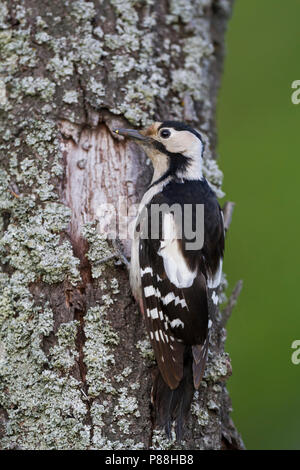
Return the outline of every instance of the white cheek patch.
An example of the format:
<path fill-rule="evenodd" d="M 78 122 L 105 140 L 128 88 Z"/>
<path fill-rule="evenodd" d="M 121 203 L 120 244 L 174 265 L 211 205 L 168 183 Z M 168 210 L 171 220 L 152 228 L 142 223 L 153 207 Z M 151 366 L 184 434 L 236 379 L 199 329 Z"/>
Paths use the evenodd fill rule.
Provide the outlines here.
<path fill-rule="evenodd" d="M 187 168 L 183 171 L 177 173 L 178 176 L 183 178 L 192 180 L 199 179 L 201 180 L 203 176 L 202 172 L 202 168 L 203 162 L 202 163 L 203 144 L 201 140 L 195 135 L 189 131 L 176 131 L 172 135 L 164 144 L 169 152 L 174 153 L 180 153 L 189 158 L 189 164 Z"/>
<path fill-rule="evenodd" d="M 161 241 L 161 245 L 158 253 L 163 259 L 165 271 L 170 281 L 178 288 L 186 288 L 192 285 L 197 274 L 197 270 L 191 271 L 188 266 L 181 251 L 180 251 L 176 233 L 176 228 L 174 218 L 172 214 L 169 213 L 164 215 L 163 222 L 163 232 L 165 237 L 167 233 L 168 238 Z"/>
<path fill-rule="evenodd" d="M 208 277 L 207 284 L 208 288 L 214 289 L 218 287 L 219 286 L 221 281 L 222 271 L 223 260 L 221 257 L 220 261 L 219 266 L 217 271 L 213 277 Z"/>
<path fill-rule="evenodd" d="M 185 130 L 171 132 L 172 134 L 170 138 L 163 140 L 163 143 L 166 147 L 169 152 L 173 153 L 177 153 L 179 152 L 189 156 L 197 158 L 202 155 L 203 145 L 199 138 L 195 135 L 189 131 Z"/>

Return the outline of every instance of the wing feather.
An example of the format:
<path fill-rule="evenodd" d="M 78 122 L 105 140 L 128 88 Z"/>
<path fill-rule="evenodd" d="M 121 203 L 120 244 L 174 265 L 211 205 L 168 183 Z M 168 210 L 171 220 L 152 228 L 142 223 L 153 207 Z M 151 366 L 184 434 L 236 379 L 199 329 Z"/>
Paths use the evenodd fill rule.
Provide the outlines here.
<path fill-rule="evenodd" d="M 153 197 L 148 206 L 167 204 L 171 207 L 174 200 L 193 205 L 193 224 L 196 204 L 205 204 L 204 217 L 204 246 L 196 251 L 188 251 L 185 244 L 192 241 L 185 239 L 183 227 L 178 225 L 178 220 L 173 212 L 163 213 L 159 223 L 159 234 L 157 238 L 141 238 L 139 253 L 143 304 L 146 324 L 159 368 L 164 380 L 172 390 L 178 386 L 183 375 L 185 348 L 190 348 L 193 360 L 193 375 L 195 389 L 199 387 L 203 375 L 208 352 L 209 339 L 208 330 L 208 287 L 217 285 L 220 281 L 224 243 L 224 228 L 221 210 L 214 194 L 204 181 L 190 186 L 173 183 L 166 186 L 162 192 Z M 146 216 L 148 230 L 151 226 L 151 210 L 148 210 Z"/>
<path fill-rule="evenodd" d="M 161 301 L 161 297 L 158 285 L 157 275 L 151 265 L 151 260 L 147 255 L 147 250 L 143 250 L 140 256 L 141 273 L 146 273 L 141 276 L 141 281 L 143 293 L 143 299 L 146 325 L 159 368 L 164 379 L 171 389 L 177 388 L 183 376 L 183 358 L 184 346 L 173 336 L 169 326 L 169 320 L 164 309 Z"/>
<path fill-rule="evenodd" d="M 146 325 L 158 365 L 163 378 L 171 389 L 177 388 L 183 376 L 185 346 L 199 345 L 201 349 L 207 336 L 208 311 L 206 283 L 205 278 L 201 271 L 194 278 L 192 283 L 188 282 L 186 287 L 178 286 L 169 278 L 169 274 L 165 267 L 164 257 L 160 254 L 161 241 L 167 246 L 164 240 L 140 239 L 140 261 L 142 294 Z M 201 382 L 207 354 L 201 356 L 200 362 L 194 363 L 193 368 L 195 385 Z M 181 240 L 176 240 L 178 254 L 174 249 L 174 260 L 180 259 L 180 270 L 185 262 L 183 255 L 179 253 Z M 191 272 L 186 263 L 185 270 Z"/>

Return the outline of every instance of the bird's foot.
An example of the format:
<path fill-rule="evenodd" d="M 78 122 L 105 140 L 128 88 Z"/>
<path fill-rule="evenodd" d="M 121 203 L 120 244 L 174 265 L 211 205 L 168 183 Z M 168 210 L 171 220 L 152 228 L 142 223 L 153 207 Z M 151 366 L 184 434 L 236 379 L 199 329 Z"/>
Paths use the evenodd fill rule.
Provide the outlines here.
<path fill-rule="evenodd" d="M 112 244 L 115 251 L 115 256 L 117 259 L 116 263 L 114 264 L 124 264 L 128 270 L 130 266 L 130 263 L 124 254 L 122 244 L 119 238 L 117 236 L 117 238 L 112 240 Z"/>
<path fill-rule="evenodd" d="M 122 246 L 121 242 L 119 238 L 117 238 L 112 240 L 112 244 L 114 251 L 114 252 L 109 255 L 98 260 L 93 264 L 97 265 L 104 264 L 114 259 L 116 260 L 114 265 L 119 265 L 124 264 L 128 270 L 130 266 L 130 262 L 127 259 L 124 253 L 123 254 Z"/>

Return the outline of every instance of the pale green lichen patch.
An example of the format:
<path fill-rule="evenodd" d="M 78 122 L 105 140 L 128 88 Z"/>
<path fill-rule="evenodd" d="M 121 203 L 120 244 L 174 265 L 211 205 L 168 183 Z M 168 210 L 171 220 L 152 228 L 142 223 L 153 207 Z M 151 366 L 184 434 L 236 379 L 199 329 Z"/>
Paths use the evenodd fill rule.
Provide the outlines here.
<path fill-rule="evenodd" d="M 75 325 L 61 326 L 57 333 L 58 345 L 55 351 L 55 359 L 47 357 L 43 349 L 43 339 L 53 331 L 53 311 L 46 305 L 44 309 L 35 305 L 28 290 L 24 287 L 22 278 L 15 273 L 10 279 L 6 276 L 2 276 L 0 280 L 1 291 L 5 294 L 1 297 L 0 336 L 1 347 L 5 360 L 0 360 L 0 404 L 6 409 L 8 416 L 6 432 L 1 442 L 2 448 L 35 449 L 58 449 L 87 448 L 89 438 L 89 427 L 84 424 L 87 410 L 81 398 L 80 383 L 69 375 L 74 362 L 69 350 L 73 345 L 75 333 Z M 60 375 L 62 367 L 69 373 L 65 376 Z"/>
<path fill-rule="evenodd" d="M 205 8 L 210 4 L 210 0 L 198 0 L 194 2 L 190 0 L 170 1 L 167 16 L 167 24 L 177 32 L 178 37 L 171 41 L 165 40 L 158 55 L 152 53 L 156 46 L 157 36 L 156 28 L 165 26 L 152 10 L 153 1 L 147 0 L 141 5 L 134 0 L 123 2 L 111 0 L 110 5 L 114 22 L 109 31 L 104 32 L 105 17 L 101 16 L 95 27 L 93 23 L 98 17 L 97 4 L 79 0 L 71 3 L 68 12 L 69 18 L 56 17 L 56 22 L 64 22 L 66 27 L 57 32 L 46 16 L 41 15 L 36 18 L 36 27 L 35 40 L 38 45 L 46 47 L 55 53 L 45 65 L 47 76 L 33 79 L 38 83 L 20 83 L 15 78 L 12 98 L 21 99 L 22 94 L 20 87 L 31 94 L 40 94 L 43 100 L 50 98 L 55 91 L 55 83 L 59 84 L 66 80 L 77 81 L 76 76 L 82 76 L 88 94 L 86 98 L 94 107 L 105 107 L 117 114 L 122 114 L 135 125 L 145 125 L 153 120 L 156 108 L 156 98 L 163 100 L 169 96 L 173 98 L 173 109 L 174 117 L 182 118 L 182 108 L 181 104 L 184 92 L 189 92 L 194 99 L 208 104 L 208 78 L 203 71 L 207 66 L 203 67 L 214 53 L 210 31 L 210 23 L 204 19 Z M 5 30 L 2 40 L 4 55 L 8 62 L 5 67 L 10 66 L 13 73 L 17 70 L 15 57 L 32 67 L 37 63 L 36 51 L 30 47 L 30 28 L 26 26 L 25 12 L 23 28 Z M 68 117 L 76 119 L 76 115 L 70 111 L 80 100 L 73 95 L 63 97 L 63 104 L 69 106 Z M 107 82 L 113 85 L 113 93 L 105 93 Z M 178 34 L 178 29 L 183 22 L 187 34 Z M 135 60 L 132 54 L 138 51 L 140 60 Z M 122 86 L 117 85 L 121 78 Z M 48 84 L 40 81 L 49 80 Z M 23 77 L 27 80 L 34 77 Z M 74 22 L 77 28 L 74 32 Z M 165 79 L 170 75 L 172 79 Z M 169 71 L 166 75 L 166 66 Z"/>
<path fill-rule="evenodd" d="M 15 100 L 19 103 L 23 100 L 24 96 L 40 96 L 43 100 L 47 101 L 52 98 L 55 92 L 56 85 L 47 78 L 35 78 L 31 76 L 20 78 L 13 79 L 11 85 L 10 98 Z"/>
<path fill-rule="evenodd" d="M 108 54 L 104 51 L 102 43 L 99 40 L 94 38 L 91 33 L 86 33 L 83 37 L 79 43 L 78 49 L 73 52 L 74 61 L 81 63 L 86 66 L 88 66 L 90 70 L 94 70 L 101 61 L 102 57 L 104 57 Z M 81 68 L 82 72 L 83 74 L 83 70 Z"/>
<path fill-rule="evenodd" d="M 75 90 L 70 90 L 66 92 L 65 93 L 63 97 L 63 102 L 69 104 L 78 103 L 78 92 Z"/>
<path fill-rule="evenodd" d="M 109 257 L 113 254 L 113 249 L 109 246 L 107 238 L 99 233 L 97 231 L 96 224 L 88 223 L 83 226 L 82 234 L 86 239 L 89 243 L 89 249 L 86 256 L 91 263 L 92 269 L 92 274 L 93 278 L 100 278 L 103 273 L 104 273 L 107 263 L 112 266 L 114 262 L 111 260 L 106 263 L 99 263 L 99 261 L 103 260 Z M 115 283 L 114 284 L 113 288 L 117 289 L 116 281 L 111 281 Z"/>
<path fill-rule="evenodd" d="M 112 278 L 110 281 L 110 285 L 112 293 L 114 294 L 118 294 L 120 292 L 119 287 L 119 282 L 117 278 Z"/>
<path fill-rule="evenodd" d="M 147 338 L 143 340 L 139 340 L 136 345 L 137 349 L 138 349 L 141 356 L 149 362 L 149 365 L 154 363 L 155 361 L 155 357 L 153 349 L 148 338 Z"/>
<path fill-rule="evenodd" d="M 93 307 L 89 308 L 84 317 L 84 333 L 86 338 L 83 350 L 86 369 L 86 379 L 88 398 L 92 401 L 90 413 L 93 421 L 93 449 L 115 449 L 142 448 L 143 444 L 136 442 L 132 439 L 128 439 L 128 435 L 131 434 L 132 424 L 141 417 L 138 400 L 134 393 L 140 386 L 139 382 L 131 379 L 134 369 L 129 365 L 125 367 L 118 373 L 111 375 L 111 370 L 118 370 L 118 353 L 114 350 L 120 347 L 120 337 L 112 327 L 109 320 L 111 310 L 119 292 L 119 284 L 116 278 L 112 278 L 109 282 L 98 282 L 102 292 L 101 301 Z M 107 424 L 108 420 L 110 424 L 108 430 L 109 437 L 104 435 L 102 431 L 103 423 Z M 111 437 L 118 433 L 118 442 Z M 131 385 L 127 386 L 128 380 Z"/>
<path fill-rule="evenodd" d="M 129 376 L 132 372 L 132 368 L 130 367 L 126 367 L 122 372 L 121 374 L 115 376 L 115 380 L 118 382 L 123 382 L 125 378 Z"/>
<path fill-rule="evenodd" d="M 36 42 L 39 44 L 41 44 L 49 42 L 50 38 L 51 38 L 46 32 L 42 31 L 38 33 L 36 33 L 35 38 Z"/>
<path fill-rule="evenodd" d="M 0 108 L 5 106 L 6 102 L 7 104 L 6 88 L 4 80 L 0 79 Z"/>
<path fill-rule="evenodd" d="M 176 437 L 174 429 L 171 430 L 171 437 L 172 438 L 168 439 L 164 430 L 156 429 L 154 429 L 152 437 L 152 443 L 150 447 L 150 449 L 157 450 L 174 450 L 180 448 L 176 442 Z"/>
<path fill-rule="evenodd" d="M 73 111 L 83 97 L 94 107 L 104 107 L 116 114 L 123 114 L 133 125 L 146 125 L 154 119 L 157 106 L 156 100 L 171 97 L 173 102 L 172 111 L 173 117 L 182 118 L 182 102 L 184 93 L 188 92 L 196 101 L 204 103 L 208 114 L 208 79 L 203 70 L 207 70 L 206 61 L 211 60 L 214 51 L 211 39 L 210 24 L 204 17 L 205 8 L 210 4 L 210 0 L 190 0 L 170 1 L 167 16 L 167 25 L 176 32 L 175 40 L 165 40 L 161 46 L 160 55 L 152 54 L 156 47 L 157 35 L 156 29 L 166 27 L 152 10 L 153 1 L 148 0 L 140 4 L 133 0 L 122 2 L 110 0 L 112 23 L 110 30 L 106 32 L 105 17 L 99 15 L 95 3 L 80 0 L 70 3 L 68 18 L 55 18 L 58 23 L 64 22 L 66 29 L 62 28 L 59 35 L 52 24 L 48 24 L 48 18 L 41 15 L 36 18 L 36 27 L 35 40 L 38 46 L 45 47 L 54 54 L 45 65 L 46 73 L 42 76 L 34 79 L 36 83 L 26 83 L 34 77 L 15 78 L 13 82 L 12 99 L 22 99 L 22 90 L 30 96 L 39 95 L 42 100 L 50 100 L 52 94 L 58 91 L 54 85 L 69 81 L 74 85 L 78 79 L 83 82 L 87 93 L 86 97 L 82 96 L 83 91 L 72 88 L 62 99 L 64 110 L 69 119 L 77 120 Z M 6 63 L 4 69 L 15 73 L 17 69 L 17 60 L 32 67 L 37 63 L 36 51 L 30 47 L 30 29 L 24 24 L 23 28 L 5 30 L 2 42 Z M 187 34 L 178 34 L 182 22 Z M 137 62 L 132 55 L 138 52 L 140 58 Z M 112 85 L 112 90 L 107 90 L 107 82 Z M 93 26 L 96 18 L 97 25 Z"/>
<path fill-rule="evenodd" d="M 95 445 L 94 449 L 101 450 L 140 450 L 144 449 L 144 444 L 141 442 L 136 442 L 132 439 L 126 437 L 121 440 L 115 440 L 109 439 L 102 435 L 101 429 L 100 427 L 95 429 L 94 434 L 94 439 Z"/>
<path fill-rule="evenodd" d="M 139 17 L 137 12 L 135 8 L 135 2 L 131 0 L 127 0 L 121 3 L 116 0 L 111 0 L 111 4 L 113 5 L 116 15 L 116 34 L 107 34 L 105 38 L 106 45 L 111 49 L 117 49 L 120 47 L 124 47 L 126 51 L 134 51 L 138 50 L 139 46 L 139 40 L 140 32 L 137 27 L 139 21 Z"/>
<path fill-rule="evenodd" d="M 0 72 L 15 73 L 21 66 L 25 66 L 31 68 L 35 67 L 37 64 L 36 50 L 30 43 L 30 29 L 16 28 L 18 29 L 6 29 L 0 32 L 0 47 L 1 59 Z M 5 76 L 9 79 L 9 75 Z"/>
<path fill-rule="evenodd" d="M 209 400 L 207 404 L 207 408 L 212 411 L 217 412 L 219 411 L 219 405 L 212 399 L 210 400 Z"/>
<path fill-rule="evenodd" d="M 223 174 L 221 170 L 219 169 L 218 164 L 216 161 L 210 158 L 205 158 L 204 160 L 203 173 L 211 185 L 216 194 L 218 198 L 221 198 L 225 196 L 225 194 L 221 189 L 221 187 L 223 179 Z"/>
<path fill-rule="evenodd" d="M 123 114 L 131 122 L 135 124 L 145 124 L 150 122 L 154 115 L 155 109 L 155 100 L 158 96 L 162 99 L 168 94 L 168 88 L 164 72 L 161 67 L 160 58 L 153 56 L 154 43 L 156 36 L 154 30 L 156 23 L 156 18 L 151 12 L 149 8 L 153 2 L 145 2 L 148 8 L 142 24 L 140 24 L 140 19 L 136 7 L 136 2 L 132 1 L 120 2 L 114 0 L 110 3 L 113 5 L 116 15 L 115 34 L 108 34 L 104 35 L 104 43 L 107 49 L 113 52 L 110 59 L 113 66 L 109 79 L 114 82 L 120 78 L 127 78 L 131 72 L 134 72 L 133 78 L 125 81 L 125 85 L 122 89 L 122 97 L 119 101 L 118 107 L 112 106 L 111 111 L 117 114 Z M 132 53 L 139 50 L 139 61 L 137 62 L 132 58 Z M 118 54 L 119 50 L 126 51 L 122 55 Z"/>
<path fill-rule="evenodd" d="M 192 404 L 191 407 L 191 413 L 195 415 L 197 419 L 198 424 L 203 427 L 207 425 L 209 422 L 209 415 L 207 411 L 203 408 L 199 402 L 199 393 L 197 390 L 194 395 L 194 399 Z"/>
<path fill-rule="evenodd" d="M 57 344 L 50 349 L 50 363 L 52 368 L 68 371 L 74 366 L 75 362 L 79 355 L 75 347 L 75 341 L 78 329 L 79 323 L 78 321 L 72 321 L 70 322 L 61 324 L 56 334 L 57 340 Z"/>
<path fill-rule="evenodd" d="M 33 282 L 41 277 L 45 282 L 52 283 L 59 282 L 67 278 L 74 284 L 80 279 L 79 273 L 77 268 L 79 263 L 77 259 L 73 257 L 72 247 L 68 241 L 60 243 L 60 235 L 56 233 L 60 228 L 65 226 L 69 211 L 66 210 L 62 217 L 62 210 L 53 213 L 53 204 L 46 211 L 40 210 L 34 215 L 28 217 L 28 221 L 24 222 L 20 225 L 10 224 L 7 230 L 0 241 L 0 247 L 2 247 L 2 251 L 8 250 L 6 255 L 4 261 L 20 271 L 23 276 L 24 282 Z M 52 215 L 48 219 L 47 215 Z"/>
<path fill-rule="evenodd" d="M 8 28 L 9 28 L 8 22 L 7 22 L 9 11 L 8 13 L 8 9 L 7 4 L 1 1 L 0 4 L 0 28 L 4 30 Z"/>
<path fill-rule="evenodd" d="M 46 69 L 52 72 L 55 79 L 60 83 L 61 83 L 61 79 L 66 79 L 66 78 L 71 76 L 74 72 L 74 67 L 72 62 L 69 57 L 64 56 L 61 59 L 57 53 L 48 63 Z M 45 33 L 40 33 L 43 34 Z"/>
<path fill-rule="evenodd" d="M 108 370 L 114 365 L 115 361 L 112 345 L 118 345 L 119 341 L 118 335 L 112 328 L 106 318 L 107 311 L 112 301 L 108 296 L 103 298 L 103 305 L 90 308 L 85 316 L 85 323 L 84 330 L 86 338 L 84 349 L 84 358 L 87 368 L 86 380 L 88 385 L 89 395 L 95 397 L 101 392 L 116 394 L 117 392 L 111 382 L 107 377 Z"/>
<path fill-rule="evenodd" d="M 3 178 L 0 182 L 0 208 L 10 211 L 10 218 L 11 222 L 0 240 L 0 251 L 3 255 L 3 262 L 8 263 L 22 274 L 24 283 L 33 282 L 39 279 L 49 283 L 55 283 L 67 279 L 74 284 L 80 279 L 78 268 L 79 261 L 74 256 L 69 240 L 61 241 L 60 232 L 66 228 L 70 219 L 70 210 L 63 205 L 52 201 L 57 199 L 57 193 L 51 179 L 61 174 L 60 155 L 57 137 L 57 130 L 51 121 L 40 122 L 29 120 L 26 123 L 27 127 L 22 136 L 23 146 L 25 142 L 27 155 L 24 159 L 24 149 L 19 142 L 12 141 L 11 144 L 4 144 L 0 146 L 1 152 L 5 151 L 11 156 L 9 163 L 9 171 L 2 173 Z M 12 193 L 9 185 L 18 185 L 19 195 Z M 50 157 L 52 161 L 52 168 L 48 169 Z M 44 202 L 42 207 L 40 201 Z"/>
<path fill-rule="evenodd" d="M 134 123 L 138 121 L 143 125 L 145 125 L 150 122 L 149 116 L 154 116 L 155 104 L 155 97 L 164 98 L 167 94 L 167 88 L 164 87 L 166 80 L 164 76 L 159 72 L 155 66 L 152 67 L 153 73 L 153 80 L 147 83 L 142 75 L 135 80 L 129 81 L 126 90 L 124 100 L 120 107 L 121 112 L 129 121 Z M 141 108 L 131 106 L 131 103 L 143 103 Z M 147 109 L 147 114 L 146 116 L 145 109 Z"/>
<path fill-rule="evenodd" d="M 0 263 L 8 269 L 0 277 L 0 339 L 1 349 L 0 372 L 0 405 L 7 411 L 8 417 L 6 432 L 1 442 L 2 448 L 39 449 L 64 448 L 88 448 L 90 431 L 86 423 L 87 408 L 82 398 L 81 388 L 82 384 L 71 376 L 77 355 L 75 344 L 77 322 L 59 325 L 55 338 L 53 312 L 45 299 L 40 298 L 43 306 L 35 302 L 29 287 L 34 283 L 54 284 L 63 281 L 75 284 L 80 280 L 79 261 L 74 255 L 71 244 L 63 235 L 70 220 L 70 209 L 58 202 L 57 179 L 62 173 L 61 158 L 57 128 L 53 120 L 42 121 L 10 112 L 8 120 L 0 122 L 3 130 L 0 146 L 1 160 L 7 163 L 0 173 Z M 20 78 L 21 93 L 35 99 L 42 95 L 50 82 Z M 44 342 L 50 335 L 54 336 L 49 352 L 45 353 Z M 18 136 L 11 135 L 16 131 Z"/>
<path fill-rule="evenodd" d="M 94 77 L 91 77 L 88 83 L 87 84 L 87 88 L 93 95 L 94 99 L 94 103 L 100 107 L 103 105 L 103 98 L 105 97 L 106 93 L 105 87 L 104 87 L 102 83 L 97 81 Z"/>
<path fill-rule="evenodd" d="M 84 424 L 86 413 L 86 408 L 81 399 L 78 382 L 71 377 L 63 377 L 49 370 L 41 371 L 31 367 L 25 367 L 15 363 L 15 373 L 18 378 L 14 387 L 9 387 L 11 398 L 7 401 L 1 397 L 1 401 L 8 411 L 7 435 L 2 439 L 2 448 L 7 449 L 32 449 L 36 450 L 51 449 L 86 449 L 89 444 L 89 427 Z M 19 359 L 20 364 L 24 359 L 21 355 Z M 28 384 L 24 390 L 24 383 Z"/>
<path fill-rule="evenodd" d="M 198 35 L 193 37 L 185 39 L 182 44 L 185 59 L 184 60 L 184 67 L 180 69 L 175 70 L 172 74 L 173 85 L 174 89 L 183 94 L 185 92 L 190 92 L 191 96 L 196 100 L 203 100 L 206 94 L 202 87 L 207 86 L 205 78 L 203 75 L 203 70 L 202 63 L 205 58 L 210 56 L 213 52 L 213 47 L 210 41 L 206 39 L 207 35 L 206 34 L 203 38 Z"/>
<path fill-rule="evenodd" d="M 218 355 L 214 355 L 208 363 L 205 371 L 204 378 L 206 381 L 217 382 L 223 379 L 228 376 L 228 372 L 229 372 L 228 368 L 230 363 L 229 355 L 225 352 Z"/>
<path fill-rule="evenodd" d="M 95 10 L 93 2 L 79 1 L 72 1 L 71 5 L 70 14 L 76 21 L 77 23 L 86 22 L 93 19 L 93 18 L 96 14 L 96 10 Z"/>
<path fill-rule="evenodd" d="M 174 23 L 178 23 L 179 19 L 183 21 L 183 23 L 188 23 L 193 19 L 194 11 L 193 6 L 191 1 L 181 0 L 170 0 L 169 4 L 170 6 L 170 13 L 167 17 L 167 22 L 170 24 Z"/>
<path fill-rule="evenodd" d="M 91 408 L 91 415 L 93 419 L 93 420 L 97 426 L 101 426 L 104 424 L 103 417 L 107 410 L 108 403 L 105 399 L 101 404 L 95 401 L 92 403 Z"/>
<path fill-rule="evenodd" d="M 144 445 L 140 442 L 136 442 L 128 437 L 130 426 L 129 420 L 123 417 L 129 411 L 127 407 L 125 410 L 122 402 L 119 398 L 119 407 L 115 409 L 120 414 L 114 419 L 118 422 L 119 419 L 120 424 L 119 432 L 123 430 L 123 438 L 118 440 L 110 439 L 104 435 L 103 428 L 107 416 L 111 417 L 110 406 L 111 400 L 104 400 L 101 404 L 95 401 L 92 405 L 90 411 L 93 422 L 93 435 L 92 448 L 99 450 L 126 450 L 124 449 L 136 450 L 143 449 Z M 109 429 L 115 434 L 115 430 L 112 424 Z M 136 412 L 134 404 L 132 406 L 132 412 Z M 126 401 L 126 395 L 122 398 Z"/>
<path fill-rule="evenodd" d="M 117 425 L 123 434 L 130 434 L 130 427 L 132 424 L 132 415 L 136 417 L 136 418 L 140 417 L 140 413 L 138 409 L 138 402 L 136 396 L 130 396 L 128 388 L 123 387 L 119 390 L 119 394 L 118 402 L 114 409 L 114 415 Z M 129 415 L 129 419 L 125 418 Z"/>
<path fill-rule="evenodd" d="M 177 23 L 180 19 L 183 23 L 187 24 L 191 23 L 195 16 L 195 7 L 197 12 L 201 15 L 203 14 L 205 8 L 210 6 L 212 0 L 198 0 L 194 1 L 190 0 L 170 0 L 169 4 L 170 8 L 170 13 L 167 17 L 167 23 Z"/>

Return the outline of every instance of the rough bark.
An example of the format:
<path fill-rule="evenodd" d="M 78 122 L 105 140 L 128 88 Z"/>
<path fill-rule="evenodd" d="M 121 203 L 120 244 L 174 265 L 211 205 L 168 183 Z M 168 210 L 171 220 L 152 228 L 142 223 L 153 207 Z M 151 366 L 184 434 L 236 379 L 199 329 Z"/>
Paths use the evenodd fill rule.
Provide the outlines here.
<path fill-rule="evenodd" d="M 141 317 L 130 293 L 127 269 L 109 257 L 115 250 L 102 234 L 104 217 L 98 210 L 104 204 L 117 204 L 121 195 L 130 207 L 138 201 L 152 173 L 145 156 L 136 146 L 113 137 L 110 130 L 116 125 L 143 126 L 155 120 L 171 118 L 186 120 L 206 133 L 210 143 L 205 155 L 205 173 L 220 195 L 222 175 L 215 161 L 215 103 L 222 67 L 225 28 L 231 9 L 231 0 L 126 0 L 73 1 L 12 0 L 0 2 L 0 114 L 1 118 L 0 231 L 1 290 L 0 305 L 0 423 L 1 445 L 2 449 L 168 449 L 172 448 L 201 449 L 242 448 L 242 443 L 229 417 L 231 407 L 225 384 L 231 370 L 229 357 L 224 351 L 225 330 L 221 324 L 221 314 L 215 305 L 211 305 L 215 319 L 207 369 L 202 385 L 196 394 L 184 441 L 180 445 L 166 440 L 163 432 L 153 429 L 150 404 L 151 374 L 155 366 Z M 123 246 L 128 255 L 129 244 L 127 240 Z"/>

